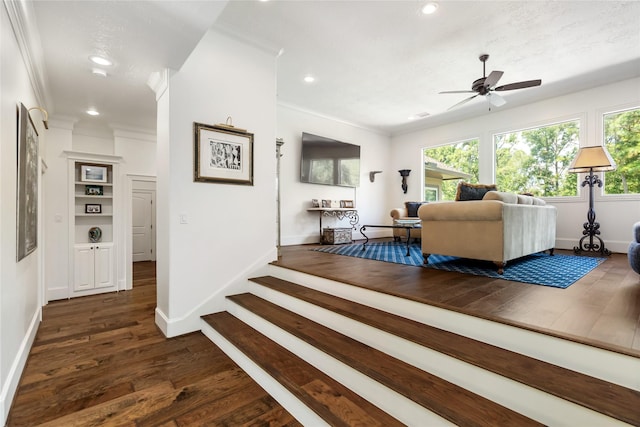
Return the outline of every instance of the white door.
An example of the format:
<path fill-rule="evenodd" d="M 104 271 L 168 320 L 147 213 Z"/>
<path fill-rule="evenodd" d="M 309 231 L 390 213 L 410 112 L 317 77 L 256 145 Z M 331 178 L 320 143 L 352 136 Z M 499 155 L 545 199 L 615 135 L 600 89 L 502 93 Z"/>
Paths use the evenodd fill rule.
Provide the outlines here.
<path fill-rule="evenodd" d="M 134 190 L 132 194 L 132 262 L 155 260 L 154 246 L 155 238 L 154 221 L 154 191 L 146 190 Z"/>

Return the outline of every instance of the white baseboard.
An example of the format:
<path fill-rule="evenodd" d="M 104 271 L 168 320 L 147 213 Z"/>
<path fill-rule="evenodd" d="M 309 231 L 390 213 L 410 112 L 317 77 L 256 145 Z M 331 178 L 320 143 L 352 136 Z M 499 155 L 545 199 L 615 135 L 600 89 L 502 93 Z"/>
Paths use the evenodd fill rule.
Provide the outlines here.
<path fill-rule="evenodd" d="M 0 395 L 0 416 L 2 420 L 2 425 L 6 424 L 8 415 L 19 384 L 20 379 L 28 358 L 29 353 L 35 339 L 39 324 L 42 318 L 42 308 L 38 307 L 32 318 L 27 331 L 24 337 L 12 364 L 8 374 L 7 379 L 4 383 Z"/>
<path fill-rule="evenodd" d="M 196 331 L 201 329 L 201 316 L 225 310 L 226 296 L 233 294 L 245 292 L 248 286 L 248 278 L 266 274 L 269 263 L 277 259 L 277 251 L 275 247 L 274 248 L 249 266 L 249 267 L 216 290 L 207 298 L 199 304 L 195 306 L 189 311 L 180 316 L 176 316 L 172 317 L 157 307 L 155 311 L 155 321 L 157 325 L 167 338 L 173 337 Z"/>

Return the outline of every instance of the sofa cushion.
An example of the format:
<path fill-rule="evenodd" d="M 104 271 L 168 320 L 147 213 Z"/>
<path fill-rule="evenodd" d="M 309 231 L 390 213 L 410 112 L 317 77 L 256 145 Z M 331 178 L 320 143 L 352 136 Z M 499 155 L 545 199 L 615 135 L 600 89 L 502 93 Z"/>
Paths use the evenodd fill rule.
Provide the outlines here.
<path fill-rule="evenodd" d="M 418 217 L 418 213 L 417 212 L 420 206 L 428 202 L 405 202 L 405 204 L 407 211 L 407 216 L 410 217 Z"/>
<path fill-rule="evenodd" d="M 496 200 L 504 202 L 502 203 L 515 204 L 519 204 L 518 195 L 514 193 L 495 191 L 489 191 L 484 195 L 483 200 Z"/>
<path fill-rule="evenodd" d="M 457 190 L 455 201 L 482 200 L 485 194 L 489 191 L 493 191 L 497 190 L 496 184 L 472 184 L 460 181 L 458 185 Z"/>

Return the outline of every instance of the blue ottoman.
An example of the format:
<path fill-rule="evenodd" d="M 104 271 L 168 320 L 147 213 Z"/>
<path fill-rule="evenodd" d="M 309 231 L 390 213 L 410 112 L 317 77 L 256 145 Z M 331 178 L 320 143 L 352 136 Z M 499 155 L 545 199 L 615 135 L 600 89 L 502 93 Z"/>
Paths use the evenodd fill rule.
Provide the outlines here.
<path fill-rule="evenodd" d="M 640 274 L 640 222 L 636 222 L 633 227 L 633 241 L 630 243 L 628 251 L 628 257 L 629 263 L 631 267 L 636 273 Z"/>

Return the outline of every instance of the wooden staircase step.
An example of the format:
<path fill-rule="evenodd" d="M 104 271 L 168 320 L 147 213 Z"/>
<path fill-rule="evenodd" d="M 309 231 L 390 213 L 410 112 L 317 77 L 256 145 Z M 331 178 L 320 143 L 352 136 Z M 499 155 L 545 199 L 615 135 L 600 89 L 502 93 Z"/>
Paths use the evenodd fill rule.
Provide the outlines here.
<path fill-rule="evenodd" d="M 460 360 L 606 415 L 634 425 L 640 425 L 640 392 L 612 383 L 501 348 L 364 305 L 270 276 L 265 276 L 252 279 L 255 283 L 339 314 Z"/>
<path fill-rule="evenodd" d="M 487 399 L 364 344 L 254 295 L 250 294 L 242 294 L 227 297 L 228 299 L 358 371 L 442 417 L 458 425 L 473 426 L 515 425 L 524 426 L 541 424 Z"/>
<path fill-rule="evenodd" d="M 333 426 L 367 425 L 372 426 L 401 426 L 398 421 L 360 396 L 249 326 L 227 312 L 221 312 L 201 317 L 207 323 L 288 390 L 329 424 Z"/>

